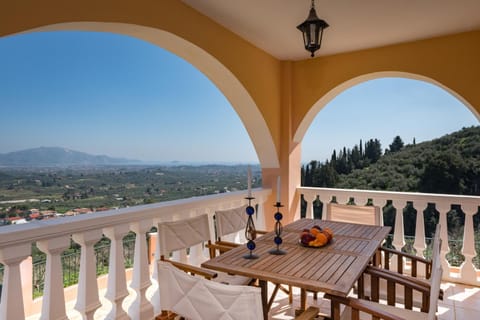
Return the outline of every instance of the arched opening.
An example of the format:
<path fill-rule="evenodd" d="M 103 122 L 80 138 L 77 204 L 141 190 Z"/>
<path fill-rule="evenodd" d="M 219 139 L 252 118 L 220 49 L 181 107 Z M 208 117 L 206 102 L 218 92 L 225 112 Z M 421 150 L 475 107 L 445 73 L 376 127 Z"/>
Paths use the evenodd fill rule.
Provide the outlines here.
<path fill-rule="evenodd" d="M 189 62 L 211 80 L 229 101 L 244 125 L 256 151 L 260 164 L 262 168 L 278 168 L 279 162 L 273 139 L 265 120 L 252 97 L 239 80 L 217 59 L 201 48 L 171 33 L 162 30 L 136 25 L 117 23 L 78 22 L 51 25 L 31 30 L 31 32 L 40 31 L 78 30 L 83 31 L 95 31 L 115 33 L 131 36 L 151 43 L 167 50 Z"/>
<path fill-rule="evenodd" d="M 435 80 L 421 75 L 403 72 L 393 71 L 389 72 L 377 72 L 363 75 L 349 80 L 331 90 L 314 104 L 307 113 L 296 130 L 293 141 L 298 143 L 302 141 L 307 131 L 317 115 L 322 109 L 340 94 L 350 88 L 358 84 L 371 80 L 385 78 L 401 78 L 417 80 L 429 83 L 437 86 L 449 93 L 461 102 L 464 106 L 469 109 L 478 120 L 480 116 L 473 106 L 461 96 L 454 91 Z"/>
<path fill-rule="evenodd" d="M 316 181 L 303 181 L 306 186 L 334 188 L 342 189 L 350 195 L 339 200 L 330 198 L 335 191 L 328 193 L 319 201 L 313 192 L 307 200 L 315 205 L 316 215 L 323 215 L 325 207 L 338 207 L 352 214 L 353 206 L 376 206 L 381 209 L 384 224 L 395 230 L 391 240 L 395 248 L 416 254 L 424 248 L 418 242 L 424 241 L 428 242 L 439 220 L 439 211 L 443 211 L 448 231 L 448 258 L 450 265 L 458 267 L 463 263 L 460 246 L 474 243 L 462 241 L 468 236 L 467 219 L 478 225 L 478 206 L 469 209 L 473 214 L 469 215 L 462 212 L 464 205 L 449 204 L 440 210 L 442 199 L 434 199 L 436 193 L 446 198 L 454 195 L 477 196 L 480 178 L 477 160 L 480 148 L 477 142 L 480 131 L 478 114 L 466 100 L 433 80 L 422 77 L 397 73 L 395 79 L 391 76 L 369 79 L 348 87 L 325 104 L 302 140 L 302 146 L 305 153 L 312 148 L 312 140 L 318 146 L 327 145 L 325 152 L 316 151 L 317 157 L 303 155 L 303 163 L 316 159 L 303 169 L 312 180 L 312 171 L 319 172 Z M 366 154 L 369 141 L 377 148 L 378 158 L 374 159 Z M 425 198 L 421 200 L 410 198 L 412 194 L 419 194 Z M 374 199 L 370 190 L 375 190 L 381 197 Z M 316 126 L 322 125 L 328 129 L 314 130 Z M 402 200 L 390 200 L 402 196 Z M 394 191 L 390 195 L 384 191 Z M 479 237 L 476 229 L 474 237 Z"/>

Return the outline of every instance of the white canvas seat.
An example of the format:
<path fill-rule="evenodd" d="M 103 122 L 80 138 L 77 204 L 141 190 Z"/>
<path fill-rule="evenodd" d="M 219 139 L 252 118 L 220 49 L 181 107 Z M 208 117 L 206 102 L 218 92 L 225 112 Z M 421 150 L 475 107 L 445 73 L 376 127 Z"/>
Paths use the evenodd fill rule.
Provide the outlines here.
<path fill-rule="evenodd" d="M 207 246 L 209 249 L 210 257 L 212 258 L 216 256 L 217 252 L 221 254 L 222 253 L 229 250 L 234 247 L 241 245 L 246 242 L 245 236 L 244 234 L 247 223 L 248 215 L 247 217 L 246 211 L 247 205 L 223 210 L 216 210 L 214 216 L 216 235 L 214 243 L 216 245 L 212 247 L 212 243 L 210 240 Z M 259 235 L 267 233 L 265 230 L 256 230 L 255 238 Z"/>
<path fill-rule="evenodd" d="M 162 310 L 169 310 L 189 319 L 196 320 L 216 319 L 221 320 L 259 320 L 263 319 L 263 315 L 261 297 L 261 291 L 259 287 L 245 286 L 227 285 L 208 280 L 204 278 L 192 276 L 180 270 L 171 264 L 163 261 L 158 261 L 158 270 L 160 289 L 160 304 Z"/>
<path fill-rule="evenodd" d="M 186 271 L 193 273 L 198 273 L 203 274 L 203 269 L 199 268 L 200 264 L 208 258 L 203 253 L 203 249 L 204 243 L 208 241 L 211 236 L 208 215 L 204 214 L 199 216 L 187 219 L 183 219 L 178 221 L 164 222 L 158 224 L 158 235 L 161 260 L 174 260 L 176 266 Z M 219 272 L 213 277 L 215 282 L 221 282 L 226 284 L 245 285 L 249 284 L 253 279 L 241 276 L 234 276 Z M 187 249 L 189 253 L 187 256 Z"/>

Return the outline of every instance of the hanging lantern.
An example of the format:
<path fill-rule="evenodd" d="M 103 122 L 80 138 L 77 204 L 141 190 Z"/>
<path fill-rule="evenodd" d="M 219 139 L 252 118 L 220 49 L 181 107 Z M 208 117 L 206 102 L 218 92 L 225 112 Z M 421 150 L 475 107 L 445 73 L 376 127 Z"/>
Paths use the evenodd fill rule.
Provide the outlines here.
<path fill-rule="evenodd" d="M 314 52 L 320 49 L 323 34 L 323 30 L 330 26 L 323 20 L 319 19 L 316 13 L 314 0 L 311 0 L 311 8 L 308 16 L 306 20 L 301 24 L 296 27 L 302 32 L 305 49 L 311 53 L 311 57 L 314 57 Z"/>

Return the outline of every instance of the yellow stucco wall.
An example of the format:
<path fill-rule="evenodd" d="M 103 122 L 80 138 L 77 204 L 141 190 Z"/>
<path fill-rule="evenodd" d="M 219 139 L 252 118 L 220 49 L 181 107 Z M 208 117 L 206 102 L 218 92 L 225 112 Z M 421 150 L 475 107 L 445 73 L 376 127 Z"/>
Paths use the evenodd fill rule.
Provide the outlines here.
<path fill-rule="evenodd" d="M 297 130 L 300 124 L 313 105 L 328 93 L 349 80 L 365 75 L 382 72 L 401 72 L 419 76 L 425 79 L 430 79 L 455 93 L 480 115 L 480 31 L 476 31 L 448 36 L 377 48 L 301 61 L 294 63 L 293 80 L 293 92 L 294 110 L 292 120 L 292 126 Z"/>

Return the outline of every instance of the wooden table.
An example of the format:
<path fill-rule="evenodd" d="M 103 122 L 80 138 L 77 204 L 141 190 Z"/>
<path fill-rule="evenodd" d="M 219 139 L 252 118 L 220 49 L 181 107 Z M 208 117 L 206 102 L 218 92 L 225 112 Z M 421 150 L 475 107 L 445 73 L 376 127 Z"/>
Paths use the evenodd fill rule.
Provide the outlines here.
<path fill-rule="evenodd" d="M 268 319 L 267 296 L 267 282 L 280 283 L 312 291 L 319 291 L 333 295 L 345 297 L 349 292 L 366 267 L 374 254 L 390 231 L 390 227 L 363 225 L 331 221 L 304 219 L 300 219 L 288 225 L 284 226 L 282 235 L 283 243 L 280 248 L 288 252 L 284 255 L 272 255 L 267 252 L 275 247 L 273 241 L 274 233 L 271 232 L 257 239 L 254 253 L 260 257 L 252 260 L 242 258 L 250 251 L 244 246 L 238 247 L 203 263 L 202 267 L 258 279 L 262 290 L 262 297 L 264 308 L 264 318 Z M 311 228 L 314 224 L 332 229 L 334 233 L 334 240 L 329 244 L 320 248 L 308 248 L 300 245 L 298 241 L 301 231 L 305 228 Z"/>

